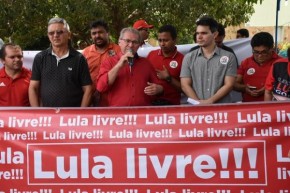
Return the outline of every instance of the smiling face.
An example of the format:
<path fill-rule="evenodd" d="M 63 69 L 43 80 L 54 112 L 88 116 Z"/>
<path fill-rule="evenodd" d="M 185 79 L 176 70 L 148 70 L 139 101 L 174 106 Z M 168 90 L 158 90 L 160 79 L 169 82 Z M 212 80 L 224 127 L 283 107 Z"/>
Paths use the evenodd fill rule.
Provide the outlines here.
<path fill-rule="evenodd" d="M 48 26 L 48 36 L 51 43 L 52 47 L 63 47 L 68 45 L 68 42 L 71 37 L 71 33 L 64 27 L 64 24 L 60 23 L 53 23 Z"/>

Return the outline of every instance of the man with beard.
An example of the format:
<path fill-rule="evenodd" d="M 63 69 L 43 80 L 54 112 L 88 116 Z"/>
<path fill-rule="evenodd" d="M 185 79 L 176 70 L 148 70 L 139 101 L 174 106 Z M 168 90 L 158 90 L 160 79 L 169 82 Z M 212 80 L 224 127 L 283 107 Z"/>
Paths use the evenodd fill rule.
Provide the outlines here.
<path fill-rule="evenodd" d="M 99 72 L 101 63 L 107 58 L 110 57 L 115 56 L 119 51 L 120 53 L 120 48 L 117 44 L 110 42 L 109 35 L 109 30 L 108 26 L 106 22 L 102 20 L 98 20 L 91 23 L 90 30 L 91 38 L 93 42 L 93 44 L 87 47 L 83 50 L 83 54 L 87 60 L 92 80 L 94 85 L 93 88 L 95 88 L 97 83 L 96 82 Z M 107 98 L 107 94 L 102 92 L 101 96 L 96 90 L 93 96 L 93 106 L 108 106 Z"/>
<path fill-rule="evenodd" d="M 207 16 L 205 16 L 196 21 L 196 26 L 197 42 L 200 47 L 185 55 L 182 65 L 180 77 L 181 77 L 181 86 L 183 91 L 187 97 L 193 99 L 202 104 L 225 103 L 231 102 L 230 92 L 234 85 L 237 68 L 237 61 L 233 53 L 229 52 L 218 47 L 215 42 L 215 39 L 218 35 L 218 24 L 216 20 Z"/>

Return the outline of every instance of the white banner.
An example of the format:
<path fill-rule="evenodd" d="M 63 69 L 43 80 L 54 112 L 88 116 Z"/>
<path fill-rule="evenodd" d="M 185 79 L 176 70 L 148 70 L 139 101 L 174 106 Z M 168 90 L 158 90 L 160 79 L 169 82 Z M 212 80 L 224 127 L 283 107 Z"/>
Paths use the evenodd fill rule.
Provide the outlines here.
<path fill-rule="evenodd" d="M 226 41 L 223 43 L 227 46 L 231 47 L 234 51 L 238 59 L 240 65 L 241 61 L 252 54 L 252 49 L 250 45 L 250 38 L 245 38 L 243 39 L 238 39 Z M 33 68 L 32 67 L 33 60 L 35 56 L 39 51 L 24 51 L 24 66 L 29 69 Z M 197 45 L 198 44 L 185 44 L 183 45 L 177 45 L 178 51 L 179 51 L 184 54 L 188 53 L 191 48 Z M 141 48 L 138 50 L 138 54 L 143 57 L 146 57 L 151 50 L 159 49 L 161 47 L 157 46 L 155 47 L 151 47 Z M 0 64 L 1 68 L 3 64 Z"/>

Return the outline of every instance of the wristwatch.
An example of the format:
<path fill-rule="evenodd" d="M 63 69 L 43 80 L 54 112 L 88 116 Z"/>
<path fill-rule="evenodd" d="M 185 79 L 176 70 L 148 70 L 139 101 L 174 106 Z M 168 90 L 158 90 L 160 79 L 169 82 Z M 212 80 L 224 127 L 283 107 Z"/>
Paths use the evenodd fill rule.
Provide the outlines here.
<path fill-rule="evenodd" d="M 165 80 L 169 83 L 171 83 L 172 79 L 172 78 L 169 74 L 168 78 L 167 76 Z"/>

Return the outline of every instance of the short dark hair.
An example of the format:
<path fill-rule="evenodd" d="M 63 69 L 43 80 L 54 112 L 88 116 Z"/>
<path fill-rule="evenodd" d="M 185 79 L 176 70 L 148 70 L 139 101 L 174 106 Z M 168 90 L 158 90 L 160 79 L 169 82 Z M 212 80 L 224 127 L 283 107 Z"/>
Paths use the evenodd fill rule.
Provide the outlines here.
<path fill-rule="evenodd" d="M 0 52 L 0 58 L 3 60 L 5 60 L 6 54 L 6 49 L 7 47 L 11 47 L 16 48 L 22 50 L 20 46 L 14 43 L 6 43 L 1 47 Z"/>
<path fill-rule="evenodd" d="M 169 32 L 173 40 L 175 40 L 177 37 L 177 32 L 175 27 L 171 25 L 163 25 L 163 26 L 159 28 L 158 33 Z"/>
<path fill-rule="evenodd" d="M 211 32 L 213 33 L 217 31 L 218 27 L 218 22 L 214 19 L 208 16 L 204 16 L 200 18 L 196 21 L 196 26 L 200 26 L 198 25 L 205 26 L 209 26 Z"/>
<path fill-rule="evenodd" d="M 96 28 L 99 27 L 103 27 L 108 33 L 109 29 L 108 25 L 104 20 L 100 19 L 99 20 L 93 21 L 90 25 L 90 29 Z"/>
<path fill-rule="evenodd" d="M 266 32 L 260 32 L 256 34 L 255 34 L 252 39 L 251 42 L 252 49 L 254 47 L 260 46 L 264 46 L 269 48 L 273 48 L 274 44 L 273 36 L 270 33 Z"/>
<path fill-rule="evenodd" d="M 247 29 L 243 28 L 238 30 L 237 29 L 237 33 L 241 34 L 242 37 L 244 37 L 248 38 L 249 36 L 249 31 Z"/>
<path fill-rule="evenodd" d="M 217 27 L 218 35 L 219 36 L 225 36 L 225 27 L 220 23 L 218 23 L 218 29 Z"/>

